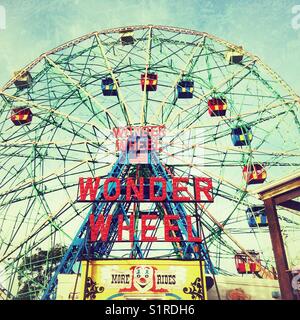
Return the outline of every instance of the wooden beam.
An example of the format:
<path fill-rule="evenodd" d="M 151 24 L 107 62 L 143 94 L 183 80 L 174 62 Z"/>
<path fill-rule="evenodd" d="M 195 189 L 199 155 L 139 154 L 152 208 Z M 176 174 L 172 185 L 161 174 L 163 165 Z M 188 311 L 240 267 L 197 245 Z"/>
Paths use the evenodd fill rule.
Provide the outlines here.
<path fill-rule="evenodd" d="M 293 200 L 288 200 L 288 201 L 280 203 L 279 205 L 283 207 L 297 211 L 299 211 L 300 213 L 300 202 Z"/>
<path fill-rule="evenodd" d="M 290 201 L 288 200 L 294 199 L 300 196 L 300 187 L 295 189 L 294 189 L 276 196 L 276 197 L 273 198 L 275 203 L 275 204 L 279 205 L 283 202 Z"/>
<path fill-rule="evenodd" d="M 289 268 L 286 255 L 279 222 L 276 207 L 272 198 L 264 200 L 265 208 L 269 225 L 270 236 L 271 238 L 274 256 L 276 264 L 279 284 L 280 285 L 281 297 L 282 300 L 295 300 L 295 297 L 293 293 L 293 289 L 291 284 L 292 280 L 291 272 L 288 272 Z"/>
<path fill-rule="evenodd" d="M 272 198 L 287 192 L 300 188 L 300 173 L 299 173 L 293 177 L 289 177 L 289 179 L 285 179 L 282 181 L 276 182 L 261 188 L 257 190 L 257 194 L 259 195 L 260 199 L 264 201 L 264 200 L 268 198 Z"/>

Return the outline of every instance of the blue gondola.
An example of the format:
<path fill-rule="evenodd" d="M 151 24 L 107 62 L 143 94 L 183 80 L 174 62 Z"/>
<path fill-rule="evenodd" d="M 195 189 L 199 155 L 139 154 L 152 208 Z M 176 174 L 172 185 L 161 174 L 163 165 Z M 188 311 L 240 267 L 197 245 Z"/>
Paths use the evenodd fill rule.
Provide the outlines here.
<path fill-rule="evenodd" d="M 178 98 L 181 99 L 189 99 L 193 98 L 194 86 L 194 81 L 188 80 L 181 80 L 177 85 L 177 90 Z"/>
<path fill-rule="evenodd" d="M 269 226 L 268 225 L 268 222 L 265 210 L 266 209 L 262 206 L 253 206 L 255 207 L 248 208 L 246 211 L 247 218 L 248 220 L 248 224 L 250 228 L 265 227 Z"/>
<path fill-rule="evenodd" d="M 117 96 L 118 94 L 117 87 L 112 78 L 104 78 L 106 79 L 102 79 L 102 83 L 101 85 L 102 91 L 104 96 Z M 118 80 L 117 81 L 118 83 Z"/>
<path fill-rule="evenodd" d="M 232 141 L 234 146 L 242 146 L 249 145 L 251 142 L 253 138 L 251 127 L 247 125 L 243 125 L 232 129 L 231 136 Z"/>

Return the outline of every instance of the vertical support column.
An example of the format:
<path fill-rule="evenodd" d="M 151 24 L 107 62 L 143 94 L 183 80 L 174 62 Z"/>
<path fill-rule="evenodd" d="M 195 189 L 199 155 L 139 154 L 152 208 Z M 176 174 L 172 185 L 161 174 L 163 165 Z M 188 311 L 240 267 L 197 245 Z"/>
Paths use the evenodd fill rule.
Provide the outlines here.
<path fill-rule="evenodd" d="M 274 255 L 275 260 L 277 269 L 279 284 L 280 285 L 281 297 L 284 300 L 293 300 L 295 299 L 292 288 L 291 283 L 292 280 L 291 275 L 287 270 L 289 270 L 288 263 L 286 255 L 283 241 L 279 222 L 276 207 L 274 202 L 272 198 L 264 200 L 265 207 L 269 225 L 270 236 L 271 238 Z"/>

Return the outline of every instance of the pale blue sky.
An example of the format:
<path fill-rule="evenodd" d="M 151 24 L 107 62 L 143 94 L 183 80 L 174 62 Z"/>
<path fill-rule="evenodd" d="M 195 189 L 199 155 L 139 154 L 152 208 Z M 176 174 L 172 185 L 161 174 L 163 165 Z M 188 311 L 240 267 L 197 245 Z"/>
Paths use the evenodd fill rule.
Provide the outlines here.
<path fill-rule="evenodd" d="M 277 72 L 294 88 L 296 92 L 300 94 L 300 30 L 292 29 L 292 9 L 295 5 L 300 4 L 300 0 L 215 0 L 211 1 L 199 0 L 97 0 L 0 0 L 0 5 L 6 9 L 6 30 L 0 30 L 0 86 L 6 82 L 14 70 L 22 67 L 44 52 L 71 39 L 89 32 L 106 28 L 138 24 L 159 24 L 177 26 L 195 29 L 213 34 L 236 44 L 241 44 L 248 50 L 259 56 Z"/>

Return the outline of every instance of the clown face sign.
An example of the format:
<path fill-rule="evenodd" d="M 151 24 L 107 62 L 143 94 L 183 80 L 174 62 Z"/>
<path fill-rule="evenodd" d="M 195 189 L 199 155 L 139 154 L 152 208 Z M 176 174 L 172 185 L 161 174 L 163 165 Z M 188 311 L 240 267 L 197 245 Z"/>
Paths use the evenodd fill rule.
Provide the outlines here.
<path fill-rule="evenodd" d="M 199 299 L 201 300 L 206 299 L 206 282 L 201 279 L 205 279 L 204 268 L 203 262 L 196 261 L 172 260 L 106 260 L 90 261 L 87 269 L 86 261 L 82 261 L 82 285 L 81 290 L 82 294 L 86 293 L 87 296 L 97 300 L 130 300 L 134 299 L 143 300 L 147 299 L 172 300 L 183 299 L 188 300 Z M 93 281 L 93 286 L 85 285 L 85 279 L 89 279 Z M 93 291 L 91 296 L 89 291 Z"/>
<path fill-rule="evenodd" d="M 139 266 L 133 266 L 130 268 L 131 272 L 131 287 L 129 288 L 120 289 L 120 292 L 132 292 L 136 291 L 141 292 L 148 292 L 146 291 L 155 292 L 166 292 L 169 290 L 163 288 L 159 289 L 158 289 L 156 285 L 157 283 L 157 268 L 156 268 L 152 266 L 145 266 L 141 265 Z"/>

